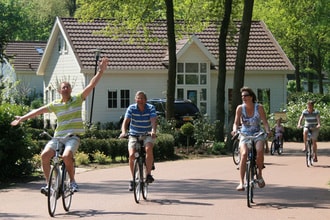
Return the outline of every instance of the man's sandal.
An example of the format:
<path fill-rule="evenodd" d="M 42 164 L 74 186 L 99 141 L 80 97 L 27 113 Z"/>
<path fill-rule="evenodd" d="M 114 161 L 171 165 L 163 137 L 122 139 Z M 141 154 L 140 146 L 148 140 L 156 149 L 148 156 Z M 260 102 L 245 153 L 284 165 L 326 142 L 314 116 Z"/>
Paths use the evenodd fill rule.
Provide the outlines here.
<path fill-rule="evenodd" d="M 264 188 L 265 186 L 265 182 L 263 178 L 259 178 L 261 179 L 257 179 L 257 181 L 259 188 Z"/>

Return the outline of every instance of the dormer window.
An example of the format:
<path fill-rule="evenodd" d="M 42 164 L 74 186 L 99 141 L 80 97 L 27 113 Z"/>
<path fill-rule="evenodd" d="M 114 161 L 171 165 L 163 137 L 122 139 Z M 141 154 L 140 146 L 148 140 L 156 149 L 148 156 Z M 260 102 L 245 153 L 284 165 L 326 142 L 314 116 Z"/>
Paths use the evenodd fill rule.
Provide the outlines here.
<path fill-rule="evenodd" d="M 65 40 L 62 36 L 59 36 L 58 39 L 58 50 L 59 54 L 66 54 L 68 53 L 67 48 L 67 44 Z"/>

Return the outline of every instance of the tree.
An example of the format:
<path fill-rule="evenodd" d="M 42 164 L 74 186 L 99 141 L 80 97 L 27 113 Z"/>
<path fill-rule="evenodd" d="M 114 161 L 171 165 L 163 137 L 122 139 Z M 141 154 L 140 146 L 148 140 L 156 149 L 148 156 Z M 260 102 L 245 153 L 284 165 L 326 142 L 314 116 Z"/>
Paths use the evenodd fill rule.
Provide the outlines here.
<path fill-rule="evenodd" d="M 323 94 L 323 74 L 324 70 L 329 70 L 330 36 L 329 38 L 330 30 L 329 24 L 330 20 L 329 14 L 330 8 L 329 0 L 318 0 L 314 1 L 304 0 L 299 1 L 289 0 L 256 0 L 256 13 L 254 14 L 254 18 L 264 20 L 283 48 L 295 67 L 296 91 L 302 91 L 301 82 L 304 79 L 302 75 L 306 68 L 314 69 L 317 74 L 319 87 L 320 88 L 319 92 Z"/>
<path fill-rule="evenodd" d="M 229 120 L 228 127 L 231 128 L 233 124 L 236 110 L 237 106 L 242 103 L 241 102 L 240 89 L 244 86 L 245 70 L 245 66 L 247 51 L 250 32 L 254 0 L 244 0 L 244 4 L 243 15 L 241 24 L 240 28 L 240 32 L 236 58 L 235 65 L 234 77 L 233 94 L 233 100 L 231 110 L 229 114 Z M 231 135 L 228 131 L 227 140 L 231 140 Z M 228 149 L 230 141 L 226 143 Z"/>
<path fill-rule="evenodd" d="M 20 26 L 20 21 L 22 18 L 19 13 L 21 9 L 21 8 L 18 3 L 14 0 L 5 0 L 7 1 L 2 0 L 1 2 L 0 0 L 0 18 L 1 22 L 0 31 L 0 64 L 2 64 L 3 60 L 5 57 L 4 51 L 6 46 L 8 42 L 15 39 L 19 32 Z"/>
<path fill-rule="evenodd" d="M 219 39 L 219 69 L 218 74 L 217 97 L 217 105 L 216 119 L 219 120 L 219 124 L 217 127 L 218 131 L 216 132 L 218 136 L 218 141 L 224 141 L 225 109 L 225 98 L 226 68 L 226 63 L 227 59 L 226 52 L 227 54 L 226 45 L 227 39 L 229 26 L 230 22 L 230 18 L 232 10 L 232 0 L 226 0 L 225 3 L 225 10 L 223 18 L 221 25 Z"/>

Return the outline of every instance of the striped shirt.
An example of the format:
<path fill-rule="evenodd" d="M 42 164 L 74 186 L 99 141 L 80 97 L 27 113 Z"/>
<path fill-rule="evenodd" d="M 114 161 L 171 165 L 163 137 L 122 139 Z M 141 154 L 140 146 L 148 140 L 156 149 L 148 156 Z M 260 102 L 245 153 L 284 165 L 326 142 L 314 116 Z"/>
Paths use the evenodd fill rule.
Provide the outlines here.
<path fill-rule="evenodd" d="M 151 118 L 156 118 L 157 116 L 154 106 L 150 104 L 146 103 L 144 111 L 142 112 L 138 109 L 138 105 L 135 103 L 136 104 L 131 104 L 127 109 L 125 116 L 125 118 L 129 118 L 130 120 L 129 133 L 133 135 L 139 135 L 143 134 L 152 130 Z"/>
<path fill-rule="evenodd" d="M 319 114 L 319 111 L 315 109 L 310 113 L 306 108 L 302 113 L 304 117 L 305 121 L 304 127 L 305 125 L 305 127 L 309 127 L 311 128 L 316 127 L 318 123 L 317 118 Z"/>
<path fill-rule="evenodd" d="M 74 96 L 72 96 L 70 100 L 66 103 L 62 102 L 61 99 L 55 100 L 47 105 L 49 111 L 55 113 L 55 114 L 57 118 L 57 127 L 56 127 L 54 136 L 57 137 L 62 137 L 70 133 L 74 134 L 79 135 L 83 134 L 85 131 L 83 124 L 82 117 L 82 105 L 83 101 L 84 101 L 81 93 Z"/>

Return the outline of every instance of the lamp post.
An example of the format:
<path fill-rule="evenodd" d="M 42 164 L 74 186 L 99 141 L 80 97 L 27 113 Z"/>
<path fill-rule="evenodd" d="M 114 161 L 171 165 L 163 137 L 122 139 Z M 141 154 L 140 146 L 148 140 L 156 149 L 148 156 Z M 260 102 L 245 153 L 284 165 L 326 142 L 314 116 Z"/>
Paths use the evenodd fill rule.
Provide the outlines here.
<path fill-rule="evenodd" d="M 98 61 L 100 57 L 101 49 L 93 49 L 95 50 L 91 51 L 95 53 L 95 67 L 94 76 L 96 75 L 98 67 Z M 93 125 L 92 124 L 93 107 L 94 100 L 95 88 L 94 86 L 92 94 L 91 107 L 90 117 L 89 126 Z"/>

